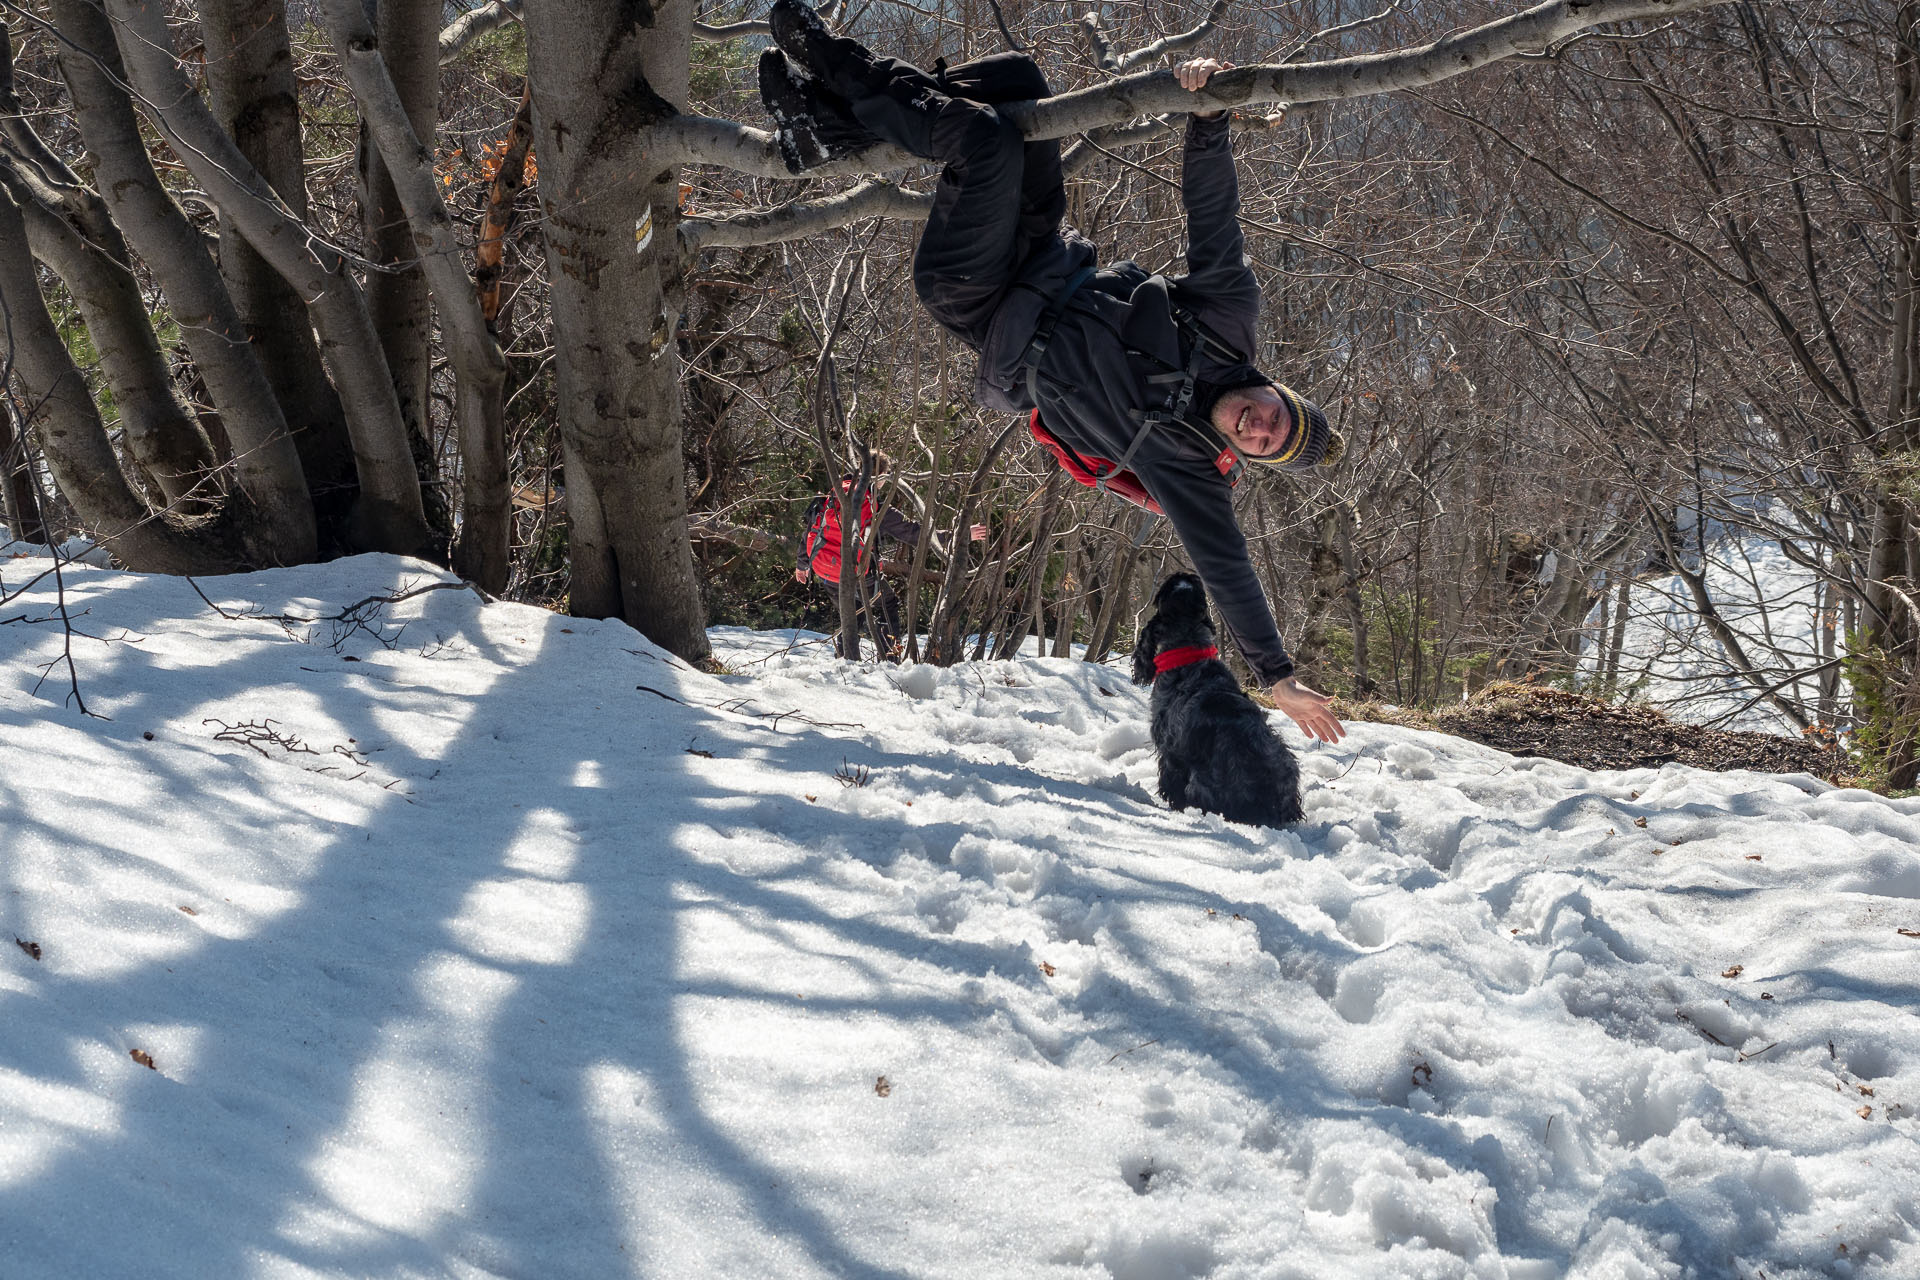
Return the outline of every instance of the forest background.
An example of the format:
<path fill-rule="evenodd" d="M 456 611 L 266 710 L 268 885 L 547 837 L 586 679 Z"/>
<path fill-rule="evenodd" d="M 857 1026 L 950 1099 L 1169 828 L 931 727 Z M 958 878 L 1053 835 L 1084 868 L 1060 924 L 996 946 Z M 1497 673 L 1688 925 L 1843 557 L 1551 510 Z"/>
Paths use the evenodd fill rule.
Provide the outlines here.
<path fill-rule="evenodd" d="M 753 87 L 766 27 L 757 8 L 629 1 L 355 2 L 5 0 L 9 78 L 0 88 L 0 300 L 5 302 L 8 412 L 0 423 L 7 525 L 30 540 L 86 532 L 133 569 L 202 574 L 379 549 L 439 559 L 494 593 L 632 624 L 685 658 L 706 657 L 708 623 L 852 625 L 857 578 L 837 600 L 793 582 L 791 540 L 807 499 L 847 470 L 923 524 L 920 545 L 897 549 L 911 657 L 941 663 L 1041 646 L 1097 658 L 1126 643 L 1136 609 L 1180 554 L 1165 528 L 1067 481 L 1014 423 L 971 406 L 972 358 L 917 309 L 907 267 L 934 174 L 884 149 L 796 181 L 779 165 Z M 1655 580 L 1675 584 L 1706 661 L 1794 730 L 1850 734 L 1869 782 L 1910 789 L 1920 774 L 1920 223 L 1913 204 L 1920 6 L 1912 3 L 1550 3 L 1533 8 L 1404 0 L 1173 5 L 875 1 L 830 12 L 870 45 L 928 64 L 1025 47 L 1066 97 L 1021 122 L 1067 139 L 1070 217 L 1112 259 L 1179 269 L 1179 108 L 1166 61 L 1199 53 L 1240 64 L 1209 88 L 1235 115 L 1247 249 L 1267 300 L 1258 363 L 1324 405 L 1348 444 L 1340 463 L 1309 477 L 1262 474 L 1237 497 L 1258 570 L 1308 678 L 1341 694 L 1430 706 L 1501 678 L 1578 679 L 1606 697 L 1634 691 L 1625 624 Z M 1732 625 L 1716 557 L 1773 547 L 1812 582 L 1811 626 Z"/>

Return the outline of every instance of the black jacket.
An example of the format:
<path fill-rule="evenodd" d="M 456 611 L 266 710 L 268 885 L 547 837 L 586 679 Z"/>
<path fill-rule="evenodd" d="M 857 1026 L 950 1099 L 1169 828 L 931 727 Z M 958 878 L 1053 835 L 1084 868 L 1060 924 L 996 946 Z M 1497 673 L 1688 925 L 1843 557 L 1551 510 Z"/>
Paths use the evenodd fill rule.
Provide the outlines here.
<path fill-rule="evenodd" d="M 1237 221 L 1238 193 L 1226 116 L 1213 120 L 1190 120 L 1183 155 L 1182 195 L 1188 221 L 1187 275 L 1152 275 L 1128 260 L 1101 269 L 1081 288 L 1059 321 L 1040 367 L 1040 412 L 1047 429 L 1080 453 L 1119 460 L 1133 442 L 1142 410 L 1165 407 L 1173 388 L 1147 383 L 1149 376 L 1184 368 L 1191 352 L 1170 310 L 1175 301 L 1229 344 L 1252 357 L 1260 298 Z M 1212 433 L 1162 426 L 1142 438 L 1128 464 L 1167 516 L 1240 650 L 1261 682 L 1271 684 L 1294 671 L 1232 510 L 1230 482 L 1213 466 L 1222 442 Z M 1067 229 L 1034 249 L 995 316 L 981 351 L 975 398 L 990 408 L 1017 413 L 1033 409 L 1022 360 L 1044 310 L 1081 268 L 1095 263 L 1093 245 Z M 1200 379 L 1231 384 L 1244 369 L 1202 356 Z"/>

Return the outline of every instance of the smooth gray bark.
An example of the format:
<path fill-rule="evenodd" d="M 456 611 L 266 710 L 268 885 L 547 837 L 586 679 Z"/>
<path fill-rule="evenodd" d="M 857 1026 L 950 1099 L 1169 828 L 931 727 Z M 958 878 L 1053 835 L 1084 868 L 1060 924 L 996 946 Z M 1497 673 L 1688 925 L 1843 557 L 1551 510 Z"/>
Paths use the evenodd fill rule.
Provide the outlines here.
<path fill-rule="evenodd" d="M 440 467 L 435 453 L 429 390 L 433 320 L 428 282 L 418 263 L 421 253 L 385 158 L 370 139 L 363 101 L 361 208 L 372 259 L 390 270 L 368 273 L 366 285 L 369 312 L 383 349 L 422 484 L 429 521 L 449 535 L 451 517 L 437 488 Z M 442 6 L 439 0 L 378 0 L 376 28 L 378 52 L 415 137 L 431 147 L 437 133 L 439 84 L 438 27 Z"/>
<path fill-rule="evenodd" d="M 347 259 L 320 239 L 277 197 L 187 83 L 173 55 L 162 6 L 140 0 L 108 0 L 122 58 L 152 120 L 232 224 L 305 299 L 347 418 L 360 490 L 349 534 L 356 546 L 416 556 L 431 551 L 431 537 L 424 520 L 419 485 L 381 350 Z"/>
<path fill-rule="evenodd" d="M 304 298 L 241 232 L 230 208 L 221 203 L 220 269 L 300 452 L 306 480 L 329 526 L 343 519 L 357 482 L 354 449 L 340 396 L 328 377 Z M 282 0 L 196 0 L 205 47 L 208 94 L 215 118 L 237 148 L 296 218 L 305 219 L 308 210 L 301 131 L 286 16 Z M 67 3 L 94 3 L 98 0 L 63 0 Z"/>
<path fill-rule="evenodd" d="M 573 574 L 570 608 L 577 615 L 622 617 L 660 645 L 690 660 L 708 656 L 703 609 L 687 529 L 675 319 L 682 308 L 676 155 L 655 148 L 650 130 L 677 114 L 671 102 L 686 100 L 691 0 L 651 7 L 612 0 L 544 0 L 525 12 L 553 321 L 561 339 L 556 355 L 558 419 L 567 461 Z"/>
<path fill-rule="evenodd" d="M 89 0 L 52 0 L 54 16 L 68 42 L 60 48 L 60 64 L 106 213 L 144 263 L 165 297 L 233 448 L 232 470 L 237 486 L 254 504 L 247 532 L 250 562 L 288 565 L 312 559 L 316 549 L 315 522 L 302 465 L 278 401 L 205 241 L 168 193 L 152 168 L 124 82 L 125 77 L 105 14 Z"/>
<path fill-rule="evenodd" d="M 152 512 L 127 481 L 96 406 L 46 307 L 20 208 L 6 191 L 0 189 L 0 307 L 4 307 L 14 373 L 22 384 L 33 415 L 26 425 L 56 481 L 90 532 L 124 562 L 150 571 L 199 573 L 231 570 L 237 558 L 215 546 L 212 538 L 185 535 L 166 516 Z"/>
<path fill-rule="evenodd" d="M 325 0 L 323 11 L 368 129 L 381 156 L 434 299 L 438 302 L 449 356 L 454 366 L 463 463 L 463 526 L 455 551 L 455 569 L 486 590 L 496 592 L 505 588 L 509 567 L 510 501 L 504 427 L 505 359 L 482 314 L 477 292 L 465 269 L 451 219 L 433 180 L 432 156 L 411 123 L 398 89 L 387 73 L 377 39 L 358 0 Z"/>
<path fill-rule="evenodd" d="M 56 211 L 59 193 L 46 187 L 26 165 L 0 165 L 0 175 L 21 209 L 33 254 L 60 278 L 81 314 L 104 378 L 119 410 L 122 435 L 132 460 L 150 479 L 168 503 L 187 515 L 205 512 L 218 495 L 212 446 L 193 413 L 177 393 L 118 232 L 109 225 L 106 240 L 83 236 Z"/>

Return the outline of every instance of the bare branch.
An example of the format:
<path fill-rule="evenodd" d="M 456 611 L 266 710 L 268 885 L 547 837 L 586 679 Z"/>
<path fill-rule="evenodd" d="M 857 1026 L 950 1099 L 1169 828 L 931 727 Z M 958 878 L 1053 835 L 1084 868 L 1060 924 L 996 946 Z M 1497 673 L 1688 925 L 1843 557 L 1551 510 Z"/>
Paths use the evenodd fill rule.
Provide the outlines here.
<path fill-rule="evenodd" d="M 1111 70 L 1122 73 L 1156 58 L 1186 51 L 1199 43 L 1212 32 L 1226 12 L 1232 0 L 1215 0 L 1205 19 L 1189 30 L 1154 41 L 1138 49 L 1113 59 Z"/>
<path fill-rule="evenodd" d="M 1143 116 L 1190 111 L 1199 104 L 1215 110 L 1267 102 L 1297 103 L 1353 99 L 1433 84 L 1506 58 L 1540 51 L 1571 34 L 1599 24 L 1678 15 L 1726 0 L 1549 0 L 1529 9 L 1414 48 L 1294 65 L 1269 64 L 1219 71 L 1195 94 L 1182 89 L 1171 70 L 1144 72 L 1033 103 L 1012 103 L 997 108 L 1019 124 L 1029 140 L 1060 137 Z"/>

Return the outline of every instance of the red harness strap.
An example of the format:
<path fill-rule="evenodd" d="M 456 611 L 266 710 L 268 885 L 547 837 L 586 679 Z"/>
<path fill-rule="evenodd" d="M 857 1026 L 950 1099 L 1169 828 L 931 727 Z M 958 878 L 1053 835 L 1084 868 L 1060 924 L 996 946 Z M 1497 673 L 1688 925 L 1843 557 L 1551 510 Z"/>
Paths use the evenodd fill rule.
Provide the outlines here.
<path fill-rule="evenodd" d="M 1217 657 L 1218 651 L 1216 646 L 1188 646 L 1164 650 L 1154 658 L 1155 673 L 1160 674 L 1185 666 Z"/>

